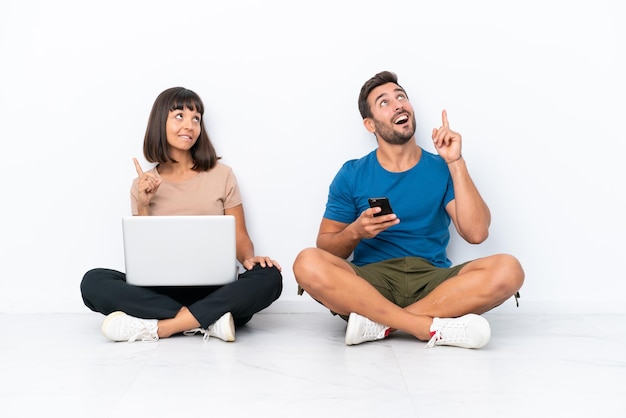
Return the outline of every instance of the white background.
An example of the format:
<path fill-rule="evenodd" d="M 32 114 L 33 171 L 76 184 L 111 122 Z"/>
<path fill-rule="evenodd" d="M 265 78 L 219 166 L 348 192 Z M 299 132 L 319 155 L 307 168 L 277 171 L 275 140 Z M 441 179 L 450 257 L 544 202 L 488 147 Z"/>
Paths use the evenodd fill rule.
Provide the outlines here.
<path fill-rule="evenodd" d="M 242 190 L 249 229 L 259 255 L 270 255 L 283 265 L 284 293 L 272 309 L 292 311 L 318 308 L 308 296 L 298 297 L 291 263 L 302 248 L 314 245 L 330 182 L 344 160 L 360 157 L 375 147 L 375 138 L 364 129 L 356 104 L 361 84 L 380 70 L 396 71 L 416 110 L 418 143 L 431 152 L 430 131 L 441 124 L 441 110 L 446 107 L 452 128 L 463 135 L 463 152 L 472 175 L 493 213 L 490 239 L 474 247 L 453 236 L 449 257 L 455 262 L 506 251 L 520 258 L 527 275 L 520 302 L 545 302 L 571 309 L 623 310 L 626 287 L 622 264 L 624 257 L 624 136 L 626 53 L 625 15 L 618 0 L 610 1 L 345 1 L 124 1 L 105 2 L 22 0 L 3 4 L 0 19 L 0 105 L 1 164 L 0 312 L 85 312 L 78 287 L 83 274 L 92 267 L 123 269 L 121 217 L 130 213 L 129 187 L 136 174 L 131 157 L 144 161 L 141 148 L 149 111 L 156 96 L 167 87 L 184 86 L 199 93 L 206 105 L 205 123 L 222 161 L 234 168 Z"/>

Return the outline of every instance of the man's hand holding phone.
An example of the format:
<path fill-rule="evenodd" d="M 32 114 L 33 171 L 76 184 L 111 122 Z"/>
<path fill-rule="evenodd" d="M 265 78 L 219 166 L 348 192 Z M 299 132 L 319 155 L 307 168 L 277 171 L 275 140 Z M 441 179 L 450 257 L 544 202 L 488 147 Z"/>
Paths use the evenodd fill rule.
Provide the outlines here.
<path fill-rule="evenodd" d="M 388 200 L 385 196 L 380 198 L 372 198 L 368 199 L 371 209 L 364 211 L 356 222 L 358 226 L 359 231 L 358 235 L 362 238 L 369 239 L 374 237 L 383 231 L 399 223 L 400 221 L 394 213 Z M 371 208 L 379 208 L 381 209 L 373 209 Z"/>
<path fill-rule="evenodd" d="M 374 208 L 375 207 L 379 207 L 382 209 L 373 215 L 375 217 L 394 213 L 390 205 L 388 197 L 380 197 L 378 198 L 369 198 L 368 200 L 370 207 Z"/>

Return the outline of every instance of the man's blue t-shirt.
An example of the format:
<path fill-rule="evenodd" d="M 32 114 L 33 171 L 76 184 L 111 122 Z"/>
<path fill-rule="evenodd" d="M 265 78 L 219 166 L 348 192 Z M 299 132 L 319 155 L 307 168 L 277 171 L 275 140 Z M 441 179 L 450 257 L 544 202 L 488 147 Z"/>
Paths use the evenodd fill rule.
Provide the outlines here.
<path fill-rule="evenodd" d="M 447 165 L 441 157 L 423 150 L 419 162 L 412 168 L 407 171 L 398 173 L 386 170 L 378 163 L 375 150 L 360 159 L 347 161 L 338 172 L 330 186 L 324 217 L 331 220 L 348 224 L 356 220 L 363 211 L 369 208 L 368 198 L 377 197 L 388 197 L 392 208 L 400 222 L 371 239 L 362 239 L 355 249 L 352 262 L 358 266 L 389 259 L 411 256 L 424 258 L 437 267 L 449 267 L 451 263 L 447 256 L 446 250 L 450 237 L 449 230 L 450 218 L 444 208 L 454 197 L 453 184 Z"/>

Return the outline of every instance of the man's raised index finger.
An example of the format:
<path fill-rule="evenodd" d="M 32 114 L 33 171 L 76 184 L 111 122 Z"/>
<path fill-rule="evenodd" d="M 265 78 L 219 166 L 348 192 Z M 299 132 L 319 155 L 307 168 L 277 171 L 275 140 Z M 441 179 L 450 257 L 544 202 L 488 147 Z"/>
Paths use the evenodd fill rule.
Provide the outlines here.
<path fill-rule="evenodd" d="M 442 123 L 443 127 L 448 128 L 449 128 L 449 124 L 447 116 L 447 112 L 444 108 L 442 111 Z"/>
<path fill-rule="evenodd" d="M 144 173 L 141 167 L 136 158 L 133 158 L 133 160 L 137 173 L 139 177 L 143 176 Z"/>

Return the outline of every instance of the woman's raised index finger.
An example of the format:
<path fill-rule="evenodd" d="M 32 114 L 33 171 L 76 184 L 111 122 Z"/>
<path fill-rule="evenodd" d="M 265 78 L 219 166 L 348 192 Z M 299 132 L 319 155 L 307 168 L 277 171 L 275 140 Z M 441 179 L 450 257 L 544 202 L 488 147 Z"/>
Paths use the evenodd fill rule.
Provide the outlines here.
<path fill-rule="evenodd" d="M 446 109 L 443 109 L 442 112 L 442 126 L 446 128 L 449 128 L 449 124 L 447 116 L 447 112 Z"/>
<path fill-rule="evenodd" d="M 136 158 L 133 158 L 133 160 L 137 173 L 139 177 L 143 176 L 144 173 L 141 167 Z"/>

